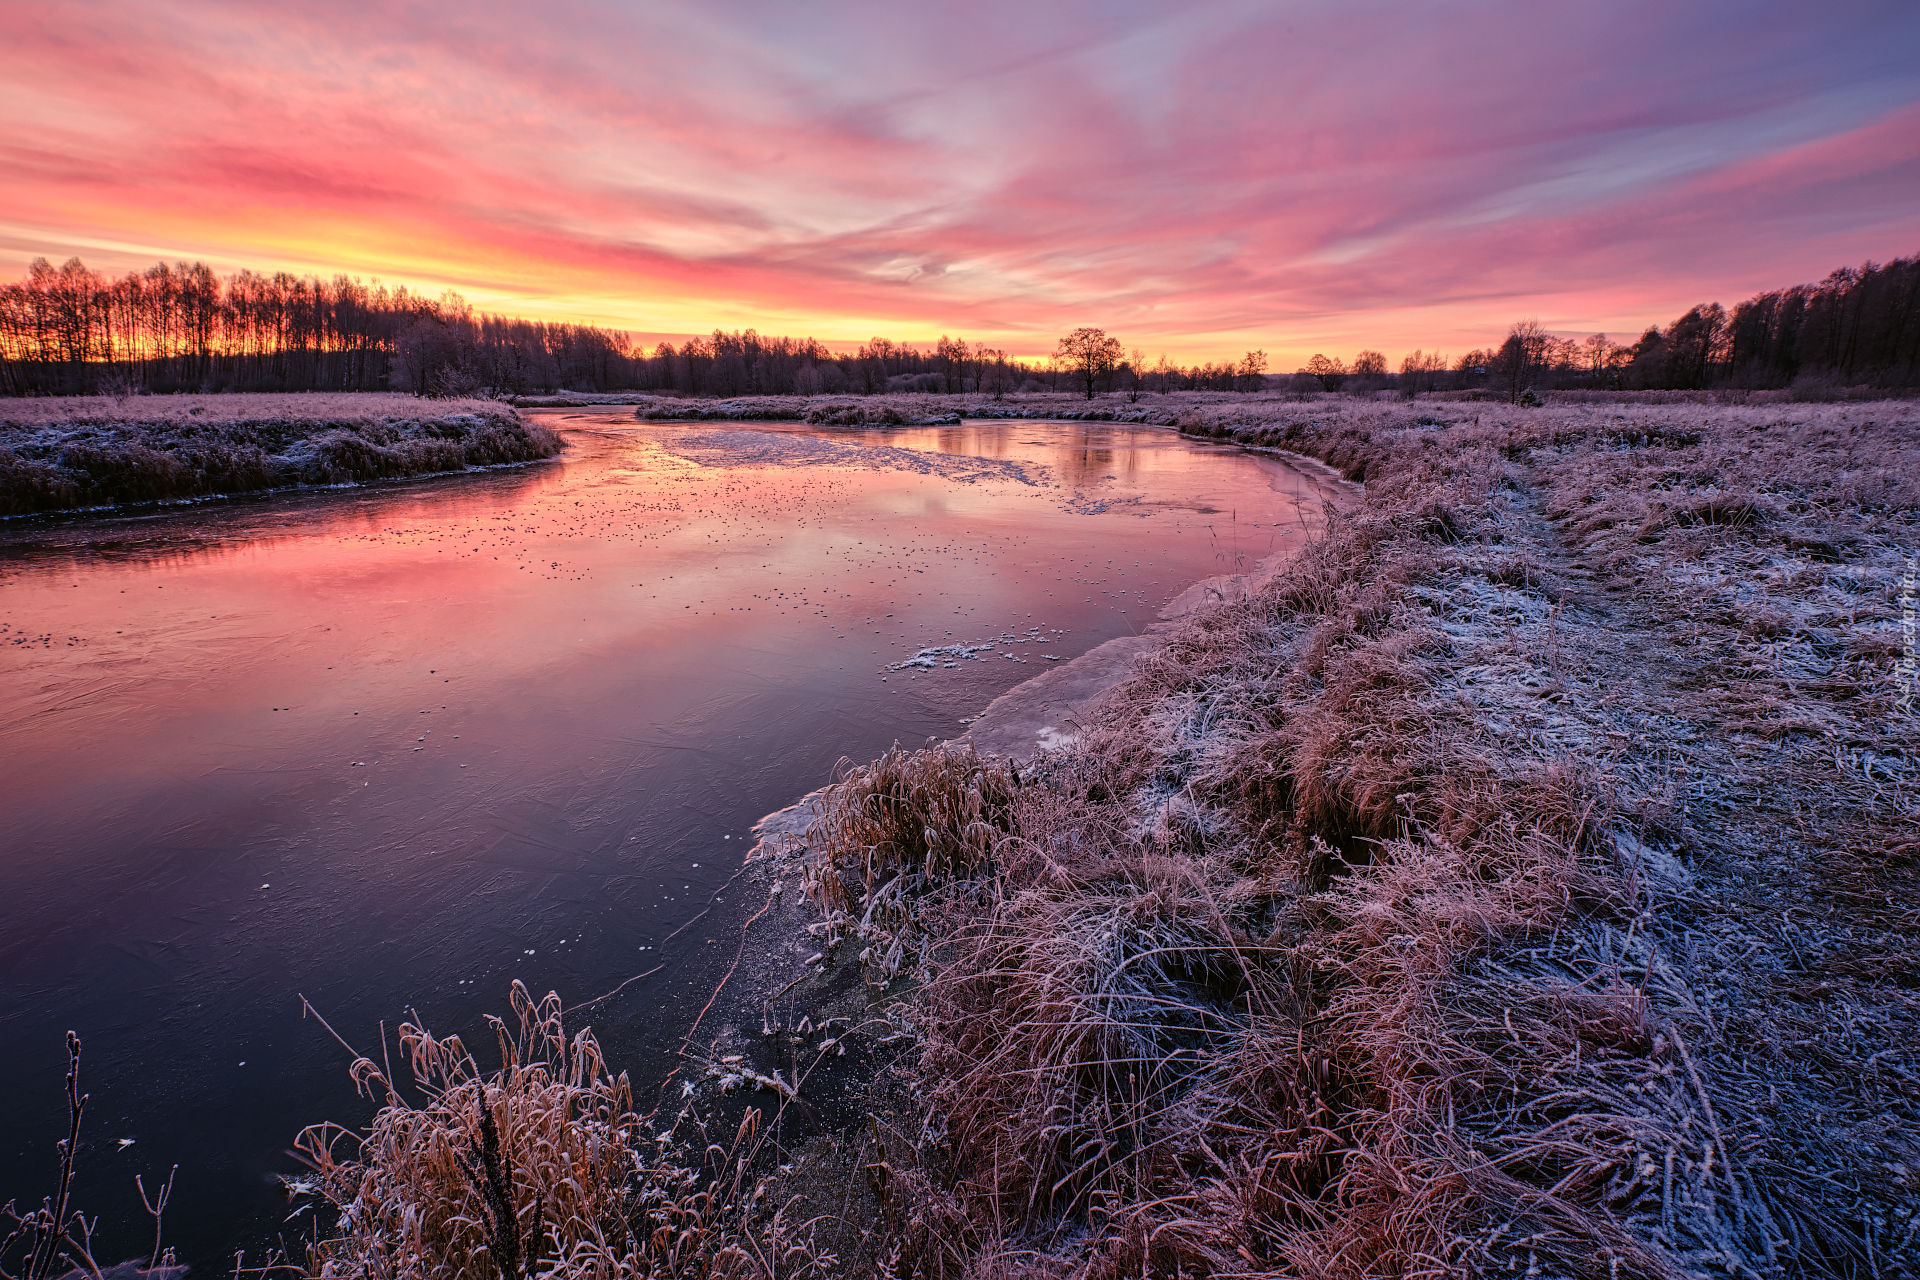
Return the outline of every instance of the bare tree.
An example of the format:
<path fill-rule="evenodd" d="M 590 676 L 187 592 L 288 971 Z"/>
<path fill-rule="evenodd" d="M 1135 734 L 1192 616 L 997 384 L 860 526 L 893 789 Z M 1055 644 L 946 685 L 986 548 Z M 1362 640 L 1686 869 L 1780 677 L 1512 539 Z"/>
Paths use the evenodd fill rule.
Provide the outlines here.
<path fill-rule="evenodd" d="M 960 338 L 950 339 L 943 334 L 936 344 L 934 356 L 939 365 L 938 371 L 941 378 L 943 393 L 956 394 L 964 391 L 967 370 L 973 356 L 966 341 Z"/>
<path fill-rule="evenodd" d="M 1514 323 L 1507 338 L 1490 363 L 1489 372 L 1495 386 L 1499 387 L 1510 402 L 1518 404 L 1527 396 L 1537 378 L 1546 371 L 1553 341 L 1552 336 L 1537 320 L 1530 319 Z"/>
<path fill-rule="evenodd" d="M 1434 390 L 1438 387 L 1441 375 L 1445 373 L 1448 367 L 1447 359 L 1439 352 L 1427 353 L 1417 349 L 1403 359 L 1400 369 L 1401 390 L 1409 396 Z"/>
<path fill-rule="evenodd" d="M 1182 371 L 1170 362 L 1164 352 L 1159 358 L 1153 370 L 1153 389 L 1163 392 L 1178 388 L 1182 382 Z"/>
<path fill-rule="evenodd" d="M 1330 358 L 1317 352 L 1309 360 L 1301 372 L 1311 375 L 1319 380 L 1324 391 L 1337 391 L 1345 378 L 1346 370 L 1343 363 L 1336 358 Z"/>
<path fill-rule="evenodd" d="M 1597 378 L 1601 377 L 1608 369 L 1613 348 L 1605 333 L 1595 333 L 1586 339 L 1582 344 L 1589 372 Z"/>
<path fill-rule="evenodd" d="M 979 349 L 982 358 L 979 388 L 982 392 L 991 392 L 995 400 L 1001 400 L 1007 392 L 1018 389 L 1020 377 L 1024 372 L 1023 368 L 1008 361 L 1005 350 L 988 349 L 983 346 Z"/>
<path fill-rule="evenodd" d="M 1250 392 L 1263 389 L 1265 385 L 1265 374 L 1268 367 L 1268 358 L 1264 350 L 1247 351 L 1239 365 L 1238 371 L 1241 390 Z"/>
<path fill-rule="evenodd" d="M 1073 371 L 1075 377 L 1082 382 L 1086 400 L 1094 398 L 1096 381 L 1117 369 L 1123 355 L 1123 345 L 1099 328 L 1083 327 L 1060 339 L 1054 356 L 1055 360 Z"/>

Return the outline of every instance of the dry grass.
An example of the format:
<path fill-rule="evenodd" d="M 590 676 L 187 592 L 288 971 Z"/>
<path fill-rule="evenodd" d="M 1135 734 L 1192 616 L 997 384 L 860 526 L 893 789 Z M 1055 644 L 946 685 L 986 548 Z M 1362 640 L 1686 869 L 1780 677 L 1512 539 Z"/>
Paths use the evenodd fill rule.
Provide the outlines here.
<path fill-rule="evenodd" d="M 1173 425 L 1180 414 L 1198 407 L 1264 405 L 1297 401 L 1299 397 L 1266 396 L 1250 397 L 1229 393 L 1183 392 L 1171 394 L 1144 394 L 1136 401 L 1110 394 L 1090 402 L 1080 395 L 1064 393 L 1020 393 L 997 400 L 970 394 L 891 393 L 869 396 L 754 396 L 720 400 L 652 398 L 635 412 L 645 421 L 793 421 L 819 425 L 869 426 L 951 424 L 966 419 L 1060 419 Z"/>
<path fill-rule="evenodd" d="M 423 401 L 387 394 L 237 394 L 229 395 L 14 400 L 0 405 L 0 515 L 239 493 L 297 485 L 335 485 L 528 461 L 553 456 L 561 448 L 556 435 L 505 406 L 487 401 Z"/>
<path fill-rule="evenodd" d="M 804 889 L 826 914 L 823 931 L 831 949 L 850 936 L 864 943 L 858 959 L 879 982 L 890 981 L 917 952 L 921 915 L 930 897 L 956 883 L 975 883 L 990 875 L 1012 821 L 1013 775 L 1005 765 L 984 762 L 967 749 L 944 746 L 910 753 L 897 747 L 865 767 L 842 762 L 839 777 L 821 796 L 810 842 L 823 854 L 805 865 Z"/>
<path fill-rule="evenodd" d="M 1270 588 L 1202 615 L 1111 697 L 1081 741 L 1010 775 L 1009 820 L 974 825 L 970 856 L 944 862 L 945 890 L 914 905 L 926 951 L 922 1052 L 907 1081 L 920 1110 L 889 1139 L 883 1212 L 899 1273 L 927 1275 L 1911 1275 L 1920 1270 L 1920 1009 L 1909 992 L 1920 942 L 1915 900 L 1920 732 L 1899 668 L 1902 553 L 1920 533 L 1920 416 L 1908 406 L 1571 406 L 1541 410 L 1329 404 L 1190 410 L 1184 430 L 1312 454 L 1367 482 L 1366 496 Z M 816 857 L 847 869 L 882 843 L 879 813 L 857 828 L 848 805 L 809 838 Z M 949 760 L 894 754 L 887 777 L 949 770 Z M 924 849 L 952 838 L 927 820 L 954 805 L 915 809 Z"/>
<path fill-rule="evenodd" d="M 1385 390 L 1369 397 L 1289 390 L 1246 393 L 1199 391 L 1142 394 L 1136 399 L 1108 392 L 1091 401 L 1070 392 L 1021 392 L 994 399 L 973 394 L 889 393 L 867 396 L 745 396 L 726 399 L 688 399 L 638 394 L 598 396 L 574 393 L 553 397 L 522 397 L 514 403 L 529 407 L 591 407 L 596 404 L 637 404 L 636 417 L 648 421 L 792 421 L 826 425 L 903 425 L 950 424 L 965 419 L 1059 419 L 1167 425 L 1226 425 L 1243 431 L 1296 420 L 1324 424 L 1361 417 L 1380 417 L 1404 422 L 1410 415 L 1507 414 L 1503 394 L 1482 390 L 1422 394 L 1413 400 Z M 1913 404 L 1913 397 L 1891 401 L 1885 389 L 1822 387 L 1775 391 L 1645 391 L 1623 392 L 1545 391 L 1549 406 L 1604 406 L 1616 413 L 1628 406 L 1790 406 L 1797 411 L 1812 402 L 1853 401 L 1899 415 Z"/>
<path fill-rule="evenodd" d="M 830 1273 L 835 1258 L 814 1248 L 808 1224 L 791 1224 L 769 1197 L 760 1166 L 760 1111 L 750 1108 L 729 1141 L 716 1142 L 691 1107 L 664 1125 L 635 1110 L 627 1076 L 611 1074 L 590 1031 L 566 1034 L 557 996 L 537 1002 L 516 982 L 510 996 L 516 1027 L 494 1020 L 502 1066 L 486 1074 L 457 1037 L 438 1038 L 422 1027 L 403 1023 L 399 1038 L 421 1103 L 410 1102 L 381 1065 L 359 1056 L 351 1068 L 357 1087 L 384 1104 L 364 1132 L 326 1123 L 303 1130 L 294 1148 L 313 1173 L 288 1185 L 334 1211 L 331 1234 L 315 1234 L 304 1273 L 316 1277 L 552 1277 L 556 1280 L 616 1280 L 627 1277 L 747 1278 L 806 1277 Z"/>

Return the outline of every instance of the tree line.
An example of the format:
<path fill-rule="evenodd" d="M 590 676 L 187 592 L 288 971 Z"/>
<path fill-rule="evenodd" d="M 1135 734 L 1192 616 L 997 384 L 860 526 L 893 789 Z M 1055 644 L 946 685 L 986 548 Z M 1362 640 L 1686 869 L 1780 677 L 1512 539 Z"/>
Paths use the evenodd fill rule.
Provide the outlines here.
<path fill-rule="evenodd" d="M 34 260 L 23 280 L 0 287 L 0 393 L 15 395 L 198 391 L 328 391 L 401 390 L 428 395 L 474 394 L 488 388 L 507 393 L 564 386 L 603 389 L 626 385 L 632 344 L 625 334 L 596 327 L 478 314 L 455 293 L 435 297 L 353 279 L 240 272 L 221 278 L 203 263 L 163 264 L 110 279 L 75 258 L 55 269 L 45 258 Z"/>
<path fill-rule="evenodd" d="M 1531 320 L 1514 325 L 1502 343 L 1453 358 L 1416 349 L 1393 368 L 1379 350 L 1361 350 L 1350 363 L 1318 353 L 1292 375 L 1269 375 L 1266 352 L 1186 367 L 1131 351 L 1097 328 L 1076 329 L 1046 361 L 1017 360 L 981 342 L 944 336 L 926 348 L 877 337 L 850 353 L 833 353 L 817 340 L 720 331 L 645 351 L 622 331 L 477 313 L 454 292 L 435 297 L 353 279 L 240 272 L 221 278 L 202 263 L 164 265 L 110 279 L 74 259 L 57 268 L 38 258 L 21 281 L 0 287 L 0 395 L 195 391 L 396 390 L 432 396 L 631 390 L 682 396 L 870 394 L 904 391 L 1000 395 L 1017 391 L 1128 392 L 1296 390 L 1374 393 L 1489 389 L 1516 400 L 1535 389 L 1776 388 L 1807 381 L 1900 388 L 1920 383 L 1920 256 L 1836 271 L 1820 282 L 1760 294 L 1727 310 L 1717 303 L 1695 306 L 1664 329 L 1654 326 L 1626 345 L 1598 333 L 1581 339 L 1556 336 Z"/>
<path fill-rule="evenodd" d="M 1437 353 L 1411 352 L 1392 375 L 1382 352 L 1362 351 L 1351 365 L 1317 353 L 1292 379 L 1296 389 L 1360 392 L 1490 389 L 1516 401 L 1534 389 L 1657 390 L 1728 389 L 1779 389 L 1806 382 L 1899 389 L 1920 385 L 1920 256 L 1836 270 L 1822 281 L 1760 294 L 1727 310 L 1719 302 L 1694 306 L 1664 329 L 1652 325 L 1630 344 L 1615 343 L 1602 333 L 1578 339 L 1555 336 L 1533 320 L 1516 323 L 1499 347 L 1471 350 L 1452 362 Z"/>
<path fill-rule="evenodd" d="M 203 263 L 162 264 L 111 278 L 75 259 L 56 268 L 44 258 L 33 261 L 24 279 L 0 287 L 0 395 L 38 395 L 197 391 L 402 391 L 425 396 L 505 396 L 562 390 L 594 392 L 633 390 L 694 397 L 781 394 L 875 394 L 893 391 L 986 394 L 1071 388 L 1075 374 L 1059 361 L 1025 363 L 985 344 L 944 336 L 926 348 L 876 337 L 850 354 L 834 353 L 816 340 L 721 331 L 644 351 L 623 331 L 478 313 L 455 292 L 436 297 L 352 279 L 241 271 L 222 278 Z M 1234 381 L 1231 367 L 1178 370 L 1162 359 L 1158 379 L 1167 386 L 1215 386 Z M 1098 371 L 1101 390 L 1110 387 L 1118 370 L 1109 364 Z"/>

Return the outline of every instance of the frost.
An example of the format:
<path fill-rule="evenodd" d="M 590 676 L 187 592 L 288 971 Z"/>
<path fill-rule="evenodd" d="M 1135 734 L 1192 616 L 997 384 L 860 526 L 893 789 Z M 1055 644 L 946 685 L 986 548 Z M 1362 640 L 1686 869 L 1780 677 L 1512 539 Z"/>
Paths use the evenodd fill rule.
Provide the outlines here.
<path fill-rule="evenodd" d="M 1023 633 L 1007 632 L 1000 636 L 969 644 L 961 643 L 921 649 L 910 657 L 885 668 L 889 673 L 911 669 L 956 668 L 961 661 L 985 661 L 984 655 L 998 653 L 1004 658 L 1019 660 L 1016 655 L 1008 651 L 1012 646 L 1024 644 L 1045 645 L 1064 632 L 1055 629 L 1049 632 L 1036 626 Z M 1053 655 L 1041 655 L 1051 660 L 1060 660 Z"/>
<path fill-rule="evenodd" d="M 1009 481 L 1036 488 L 1047 481 L 1029 473 L 1038 469 L 1003 460 L 917 450 L 790 433 L 743 430 L 712 431 L 676 431 L 661 435 L 661 446 L 671 454 L 705 467 L 775 467 L 832 466 L 901 471 L 938 476 L 962 482 Z"/>

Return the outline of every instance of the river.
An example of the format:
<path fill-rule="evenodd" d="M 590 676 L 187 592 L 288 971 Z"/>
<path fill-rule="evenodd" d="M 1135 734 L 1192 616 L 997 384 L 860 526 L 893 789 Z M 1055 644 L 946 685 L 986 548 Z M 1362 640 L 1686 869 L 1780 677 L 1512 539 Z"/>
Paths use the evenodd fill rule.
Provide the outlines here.
<path fill-rule="evenodd" d="M 76 1204 L 101 1218 L 102 1261 L 144 1253 L 150 1232 L 132 1184 L 181 1166 L 167 1235 L 197 1267 L 225 1270 L 239 1246 L 255 1257 L 283 1229 L 285 1150 L 305 1122 L 367 1118 L 346 1077 L 348 1057 L 300 1007 L 301 994 L 367 1053 L 411 1011 L 483 1044 L 482 1014 L 504 1011 L 511 978 L 582 1003 L 656 968 L 595 1009 L 594 1025 L 614 1064 L 655 1075 L 727 959 L 684 924 L 709 907 L 721 920 L 752 822 L 825 781 L 837 761 L 954 735 L 993 698 L 1049 665 L 1145 626 L 1182 587 L 1287 548 L 1320 510 L 1316 482 L 1277 460 L 1144 426 L 1013 422 L 879 431 L 641 424 L 613 412 L 546 415 L 569 449 L 545 465 L 374 487 L 0 524 L 0 984 L 1 1198 L 33 1204 L 52 1190 L 68 1028 L 85 1038 L 86 1117 Z M 933 666 L 888 670 L 924 648 L 957 646 Z"/>

